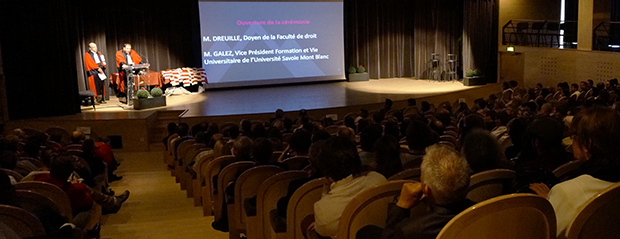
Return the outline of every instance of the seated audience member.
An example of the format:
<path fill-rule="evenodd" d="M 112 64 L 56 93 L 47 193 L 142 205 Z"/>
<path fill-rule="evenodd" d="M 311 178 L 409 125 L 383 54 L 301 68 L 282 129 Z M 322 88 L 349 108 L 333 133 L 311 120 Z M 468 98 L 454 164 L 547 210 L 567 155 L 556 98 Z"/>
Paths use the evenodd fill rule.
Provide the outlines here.
<path fill-rule="evenodd" d="M 581 110 L 572 121 L 571 128 L 574 134 L 572 147 L 574 156 L 577 160 L 585 161 L 580 170 L 582 175 L 573 179 L 557 184 L 549 190 L 548 186 L 541 183 L 533 184 L 529 187 L 539 195 L 548 199 L 552 205 L 556 214 L 557 222 L 557 234 L 559 238 L 563 238 L 569 225 L 586 201 L 613 184 L 620 181 L 620 137 L 620 117 L 616 111 L 608 107 L 595 106 Z"/>
<path fill-rule="evenodd" d="M 291 136 L 288 142 L 288 146 L 287 147 L 279 158 L 277 162 L 281 162 L 289 157 L 300 156 L 307 156 L 309 148 L 312 142 L 312 136 L 310 132 L 303 129 L 297 129 Z"/>
<path fill-rule="evenodd" d="M 242 136 L 243 135 L 248 137 L 253 138 L 252 129 L 252 124 L 250 120 L 246 119 L 242 119 L 239 124 L 240 126 Z"/>
<path fill-rule="evenodd" d="M 462 145 L 462 142 L 470 131 L 477 128 L 486 129 L 486 125 L 484 121 L 483 117 L 475 113 L 466 116 L 461 123 L 459 141 Z"/>
<path fill-rule="evenodd" d="M 535 120 L 526 129 L 523 136 L 523 148 L 519 156 L 515 161 L 515 167 L 519 169 L 524 167 L 537 168 L 541 167 L 551 171 L 569 161 L 569 158 L 562 144 L 563 133 L 564 129 L 563 122 L 554 118 L 547 117 Z"/>
<path fill-rule="evenodd" d="M 323 194 L 320 200 L 314 204 L 315 221 L 313 227 L 318 235 L 333 237 L 337 235 L 339 220 L 344 209 L 349 202 L 357 195 L 364 190 L 383 183 L 387 182 L 384 176 L 378 173 L 372 171 L 365 173 L 361 173 L 361 163 L 355 145 L 347 139 L 339 137 L 333 137 L 326 141 L 319 154 L 318 161 L 318 168 L 325 176 L 330 185 L 325 185 Z M 310 233 L 314 232 L 311 229 Z"/>
<path fill-rule="evenodd" d="M 43 238 L 59 239 L 70 238 L 85 238 L 79 228 L 72 229 L 72 224 L 68 224 L 68 220 L 52 208 L 44 204 L 32 209 L 26 209 L 31 213 L 38 218 L 45 230 L 46 234 Z M 22 204 L 8 176 L 4 172 L 0 171 L 0 204 L 13 206 L 15 207 L 22 208 Z M 19 238 L 19 236 L 13 237 L 11 236 L 10 228 L 5 228 L 0 225 L 0 238 Z"/>
<path fill-rule="evenodd" d="M 279 199 L 277 203 L 277 210 L 270 212 L 270 220 L 273 227 L 274 231 L 279 232 L 285 232 L 286 230 L 287 207 L 290 199 L 296 190 L 306 183 L 312 180 L 319 178 L 323 176 L 317 169 L 317 160 L 325 141 L 317 141 L 311 145 L 309 152 L 309 158 L 310 164 L 309 170 L 305 171 L 308 173 L 308 177 L 304 178 L 296 179 L 290 182 L 288 186 L 287 195 Z M 246 204 L 246 211 L 249 216 L 256 216 L 256 201 L 254 198 L 253 204 L 250 203 Z"/>
<path fill-rule="evenodd" d="M 418 165 L 413 165 L 413 167 L 419 166 L 418 162 L 420 162 L 424 154 L 427 147 L 436 143 L 439 141 L 439 137 L 435 132 L 430 129 L 430 127 L 423 122 L 419 120 L 413 120 L 407 129 L 406 139 L 409 149 L 409 154 L 405 157 L 401 157 L 402 164 L 405 166 L 410 162 Z"/>
<path fill-rule="evenodd" d="M 466 198 L 470 177 L 470 169 L 465 159 L 460 156 L 457 152 L 446 146 L 440 145 L 432 145 L 428 149 L 421 166 L 421 182 L 404 184 L 396 203 L 389 203 L 385 229 L 381 229 L 375 226 L 369 226 L 364 228 L 357 233 L 357 238 L 378 238 L 387 239 L 402 238 L 431 239 L 436 237 L 441 230 L 453 217 L 474 204 Z M 423 214 L 411 215 L 411 209 L 419 205 L 428 208 Z"/>
<path fill-rule="evenodd" d="M 507 131 L 511 141 L 511 145 L 507 147 L 504 152 L 506 159 L 511 160 L 516 157 L 521 151 L 523 147 L 523 135 L 526 129 L 527 123 L 526 119 L 520 118 L 514 118 L 510 120 L 507 126 Z"/>
<path fill-rule="evenodd" d="M 177 150 L 179 145 L 184 141 L 192 138 L 190 135 L 189 137 L 190 131 L 189 125 L 186 123 L 179 123 L 177 127 L 177 132 L 175 133 L 179 136 L 178 137 L 171 140 L 171 144 L 173 152 L 177 152 L 175 151 Z"/>
<path fill-rule="evenodd" d="M 337 132 L 335 136 L 342 137 L 349 139 L 351 142 L 356 143 L 356 136 L 355 131 L 353 128 L 349 127 L 340 127 Z"/>
<path fill-rule="evenodd" d="M 370 164 L 368 168 L 381 174 L 386 178 L 388 178 L 401 171 L 402 171 L 402 163 L 400 157 L 400 147 L 399 143 L 397 139 L 391 135 L 385 135 L 377 140 L 373 146 L 373 150 L 375 158 L 375 162 Z"/>
<path fill-rule="evenodd" d="M 369 115 L 369 111 L 367 109 L 363 109 L 363 108 L 359 110 L 358 117 L 354 119 L 355 124 L 358 124 L 360 120 L 363 120 L 368 119 Z"/>
<path fill-rule="evenodd" d="M 82 144 L 84 139 L 85 139 L 85 135 L 80 131 L 73 131 L 70 138 L 70 144 Z"/>
<path fill-rule="evenodd" d="M 176 123 L 172 122 L 167 125 L 167 136 L 162 139 L 162 143 L 163 143 L 167 152 L 168 149 L 168 141 L 171 136 L 176 133 L 177 129 L 177 127 Z"/>
<path fill-rule="evenodd" d="M 269 140 L 265 138 L 258 138 L 253 141 L 252 149 L 252 153 L 251 154 L 253 159 L 256 163 L 256 166 L 265 165 L 275 165 L 275 160 L 272 160 L 273 149 L 273 145 L 270 140 Z"/>
<path fill-rule="evenodd" d="M 8 150 L 1 150 L 0 153 L 0 168 L 6 169 L 14 171 L 17 164 L 17 158 L 14 151 Z M 10 180 L 12 185 L 13 184 L 17 183 L 17 181 L 14 177 L 9 175 Z M 24 176 L 26 175 L 21 175 Z"/>
<path fill-rule="evenodd" d="M 511 141 L 510 137 L 508 133 L 508 129 L 507 126 L 511 119 L 510 115 L 505 111 L 499 111 L 496 116 L 496 121 L 495 119 L 496 126 L 495 128 L 491 130 L 491 134 L 497 139 L 500 146 L 500 148 L 503 158 L 503 153 L 506 149 L 506 148 L 512 144 Z"/>
<path fill-rule="evenodd" d="M 263 124 L 254 124 L 251 129 L 251 136 L 248 136 L 252 139 L 259 138 L 263 137 L 261 138 L 267 137 L 267 131 L 264 126 Z"/>
<path fill-rule="evenodd" d="M 392 119 L 388 120 L 389 121 L 385 123 L 384 128 L 384 135 L 391 135 L 396 138 L 400 138 L 400 131 L 399 127 L 398 122 L 395 118 L 392 117 Z"/>
<path fill-rule="evenodd" d="M 116 181 L 122 179 L 122 176 L 118 176 L 113 172 L 121 165 L 116 159 L 113 152 L 112 148 L 110 144 L 110 139 L 106 137 L 99 142 L 95 142 L 95 146 L 97 151 L 96 154 L 100 155 L 103 159 L 106 164 L 108 172 L 107 177 L 108 175 L 108 181 L 111 182 Z"/>
<path fill-rule="evenodd" d="M 366 127 L 373 124 L 373 120 L 371 119 L 361 119 L 357 124 L 357 130 L 356 132 L 358 135 L 361 134 Z"/>
<path fill-rule="evenodd" d="M 84 183 L 93 188 L 96 190 L 100 190 L 100 187 L 104 186 L 106 180 L 107 175 L 104 175 L 106 167 L 104 160 L 97 152 L 95 146 L 94 140 L 91 139 L 87 139 L 83 141 L 82 149 L 83 153 L 79 156 L 87 162 L 90 170 L 90 179 L 85 175 L 79 174 L 85 179 Z"/>
<path fill-rule="evenodd" d="M 368 126 L 364 128 L 360 135 L 360 145 L 359 150 L 360 148 L 359 154 L 362 166 L 367 166 L 375 162 L 375 156 L 373 152 L 373 147 L 375 143 L 382 135 L 382 129 L 378 126 L 373 124 Z"/>
<path fill-rule="evenodd" d="M 231 150 L 232 154 L 235 158 L 228 159 L 221 162 L 220 170 L 231 164 L 235 162 L 244 161 L 252 161 L 251 155 L 252 151 L 252 147 L 253 141 L 249 137 L 245 136 L 241 136 L 236 140 L 234 141 L 233 146 Z M 229 227 L 228 222 L 227 203 L 234 199 L 234 186 L 235 182 L 233 181 L 228 183 L 228 185 L 225 189 L 225 199 L 222 203 L 222 212 L 220 217 L 215 219 L 212 225 L 213 228 L 220 231 L 227 232 Z M 218 185 L 218 181 L 219 173 L 212 178 L 213 185 Z M 237 177 L 243 172 L 240 172 L 235 176 Z"/>
<path fill-rule="evenodd" d="M 70 156 L 60 156 L 53 158 L 50 167 L 50 174 L 39 175 L 35 177 L 35 180 L 50 183 L 57 186 L 63 190 L 68 196 L 73 210 L 73 214 L 76 215 L 79 213 L 89 211 L 92 207 L 94 201 L 102 207 L 104 214 L 115 213 L 119 211 L 123 203 L 129 198 L 129 191 L 126 190 L 122 195 L 116 196 L 108 196 L 94 190 L 84 184 L 78 182 L 73 173 L 74 171 L 74 157 Z"/>
<path fill-rule="evenodd" d="M 346 115 L 343 120 L 344 122 L 344 126 L 353 129 L 353 130 L 357 128 L 355 123 L 355 119 L 350 115 Z"/>
<path fill-rule="evenodd" d="M 480 129 L 475 129 L 470 132 L 465 139 L 461 148 L 461 152 L 469 164 L 473 174 L 489 170 L 499 168 L 500 157 L 501 155 L 499 145 L 495 137 L 486 130 Z"/>
<path fill-rule="evenodd" d="M 330 138 L 331 136 L 331 134 L 324 130 L 314 130 L 313 134 L 312 132 L 311 141 L 313 143 L 319 141 L 326 140 Z"/>
<path fill-rule="evenodd" d="M 275 112 L 274 117 L 271 118 L 269 122 L 272 123 L 277 120 L 282 120 L 287 119 L 284 115 L 284 111 L 281 109 L 277 109 Z"/>
<path fill-rule="evenodd" d="M 293 120 L 292 120 L 288 118 L 284 118 L 282 121 L 282 122 L 284 129 L 282 130 L 282 134 L 289 133 L 293 133 L 293 132 L 292 128 L 294 124 Z"/>

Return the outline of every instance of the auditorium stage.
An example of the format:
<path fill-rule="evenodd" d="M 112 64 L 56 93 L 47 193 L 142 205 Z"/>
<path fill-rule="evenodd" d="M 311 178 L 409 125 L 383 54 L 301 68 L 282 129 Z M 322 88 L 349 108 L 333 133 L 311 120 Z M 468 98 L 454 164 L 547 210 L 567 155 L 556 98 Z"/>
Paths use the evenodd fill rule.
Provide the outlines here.
<path fill-rule="evenodd" d="M 167 97 L 167 106 L 141 111 L 146 112 L 154 110 L 182 111 L 187 110 L 183 117 L 194 117 L 273 113 L 278 107 L 286 112 L 302 109 L 313 110 L 366 105 L 371 104 L 383 103 L 387 97 L 395 101 L 403 101 L 409 98 L 417 99 L 474 89 L 481 86 L 465 86 L 459 81 L 441 82 L 426 80 L 418 80 L 411 78 L 389 78 L 385 79 L 356 82 L 349 82 L 345 81 L 277 86 L 268 86 L 230 89 L 210 90 L 199 94 L 173 95 Z M 126 112 L 135 117 L 141 117 L 142 113 L 132 109 L 127 110 L 122 108 L 116 97 L 111 96 L 107 104 L 98 105 L 94 111 L 92 107 L 82 107 L 82 115 L 97 114 L 106 119 L 107 113 L 115 113 Z"/>
<path fill-rule="evenodd" d="M 294 85 L 254 87 L 248 88 L 211 90 L 198 94 L 167 96 L 168 106 L 144 110 L 126 110 L 121 107 L 116 97 L 112 96 L 108 103 L 96 106 L 96 111 L 91 107 L 82 107 L 82 113 L 74 115 L 7 121 L 5 127 L 5 134 L 16 128 L 31 128 L 43 131 L 53 126 L 59 126 L 69 130 L 89 128 L 92 137 L 114 136 L 120 151 L 135 151 L 142 152 L 162 149 L 161 139 L 166 136 L 166 125 L 171 122 L 185 122 L 191 125 L 202 122 L 222 124 L 226 122 L 238 122 L 242 119 L 268 120 L 276 109 L 283 109 L 287 117 L 296 119 L 299 109 L 306 109 L 312 118 L 319 119 L 327 114 L 337 119 L 342 119 L 347 113 L 356 112 L 363 108 L 373 111 L 381 108 L 386 98 L 393 99 L 395 109 L 405 108 L 407 98 L 415 98 L 419 102 L 426 100 L 437 105 L 442 102 L 464 98 L 469 105 L 474 99 L 487 96 L 500 90 L 500 84 L 489 84 L 482 86 L 465 86 L 460 82 L 440 82 L 407 78 L 392 78 L 360 82 L 329 82 Z"/>

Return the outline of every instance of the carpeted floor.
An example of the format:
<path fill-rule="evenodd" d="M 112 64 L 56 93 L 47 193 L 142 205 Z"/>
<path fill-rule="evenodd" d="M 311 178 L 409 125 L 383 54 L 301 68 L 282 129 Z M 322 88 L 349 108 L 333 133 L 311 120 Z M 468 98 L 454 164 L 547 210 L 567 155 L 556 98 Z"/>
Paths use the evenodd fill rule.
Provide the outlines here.
<path fill-rule="evenodd" d="M 201 207 L 193 207 L 193 199 L 187 198 L 185 191 L 180 190 L 180 186 L 166 169 L 163 160 L 162 152 L 132 153 L 114 153 L 121 163 L 121 165 L 116 174 L 125 177 L 121 180 L 110 185 L 117 195 L 128 189 L 131 193 L 129 198 L 117 214 L 104 216 L 102 220 L 101 238 L 121 239 L 126 238 L 136 239 L 143 238 L 155 239 L 160 238 L 164 239 L 177 238 L 200 238 L 221 239 L 228 238 L 228 233 L 223 233 L 210 228 L 214 216 L 203 217 Z"/>

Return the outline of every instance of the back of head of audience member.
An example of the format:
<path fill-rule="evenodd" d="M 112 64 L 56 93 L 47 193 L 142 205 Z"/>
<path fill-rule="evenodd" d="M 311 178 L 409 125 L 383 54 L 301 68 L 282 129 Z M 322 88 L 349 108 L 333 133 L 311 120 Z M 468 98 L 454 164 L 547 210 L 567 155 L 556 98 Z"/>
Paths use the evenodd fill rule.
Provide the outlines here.
<path fill-rule="evenodd" d="M 197 133 L 202 131 L 201 126 L 202 123 L 197 123 L 199 124 L 194 124 L 191 128 L 190 133 L 191 131 L 191 136 L 194 137 Z"/>
<path fill-rule="evenodd" d="M 251 128 L 251 134 L 246 136 L 252 138 L 267 137 L 267 131 L 264 126 L 265 125 L 259 124 L 254 124 Z"/>
<path fill-rule="evenodd" d="M 469 185 L 470 175 L 470 169 L 467 162 L 459 153 L 448 147 L 443 145 L 433 145 L 428 148 L 421 165 L 421 180 L 425 187 L 425 195 L 427 195 L 427 201 L 437 205 L 446 205 L 460 201 L 465 199 Z"/>
<path fill-rule="evenodd" d="M 620 181 L 620 146 L 620 117 L 617 112 L 609 107 L 595 106 L 583 109 L 578 112 L 571 123 L 571 130 L 574 134 L 572 147 L 575 158 L 579 160 L 586 160 L 584 167 L 584 172 L 599 179 L 612 182 L 616 182 Z"/>
<path fill-rule="evenodd" d="M 232 125 L 226 129 L 225 132 L 225 136 L 227 136 L 231 139 L 235 140 L 240 135 L 240 131 L 238 126 L 236 125 Z"/>
<path fill-rule="evenodd" d="M 369 111 L 366 109 L 363 108 L 359 110 L 359 117 L 361 117 L 363 119 L 367 119 L 369 116 Z"/>
<path fill-rule="evenodd" d="M 56 157 L 52 159 L 50 167 L 50 176 L 55 179 L 63 181 L 63 182 L 69 179 L 69 178 L 74 171 L 74 164 L 75 160 L 72 156 L 68 155 L 62 155 Z"/>
<path fill-rule="evenodd" d="M 283 122 L 284 130 L 288 132 L 289 130 L 290 132 L 294 123 L 291 119 L 287 118 L 284 118 L 282 124 Z"/>
<path fill-rule="evenodd" d="M 361 132 L 360 137 L 360 148 L 364 151 L 368 152 L 372 152 L 375 141 L 380 138 L 382 134 L 382 129 L 377 125 L 369 125 Z"/>
<path fill-rule="evenodd" d="M 393 104 L 393 101 L 390 99 L 385 99 L 384 108 L 384 109 L 388 110 L 392 108 Z"/>
<path fill-rule="evenodd" d="M 15 151 L 14 151 L 6 149 L 0 151 L 0 168 L 2 168 L 12 170 L 16 167 L 17 163 L 17 157 Z"/>
<path fill-rule="evenodd" d="M 312 134 L 311 138 L 311 142 L 313 143 L 318 141 L 325 140 L 329 139 L 331 136 L 331 134 L 326 131 L 322 130 L 315 130 Z"/>
<path fill-rule="evenodd" d="M 82 142 L 85 138 L 85 135 L 80 131 L 73 131 L 70 138 L 71 144 L 82 144 Z"/>
<path fill-rule="evenodd" d="M 188 124 L 183 122 L 184 123 L 179 123 L 177 127 L 177 133 L 179 137 L 184 137 L 189 135 L 189 131 L 190 129 Z"/>
<path fill-rule="evenodd" d="M 205 131 L 201 131 L 197 133 L 196 133 L 195 137 L 196 143 L 199 143 L 207 145 L 209 143 L 208 140 L 209 140 L 206 136 Z"/>
<path fill-rule="evenodd" d="M 167 131 L 169 136 L 174 134 L 177 133 L 177 124 L 173 122 L 169 122 L 171 123 L 168 123 L 167 127 Z"/>
<path fill-rule="evenodd" d="M 252 138 L 252 125 L 251 121 L 247 119 L 244 119 L 240 121 L 241 132 L 242 130 L 243 134 L 244 135 Z"/>
<path fill-rule="evenodd" d="M 273 146 L 270 140 L 269 140 L 265 138 L 258 138 L 253 141 L 252 151 L 252 155 L 255 162 L 256 161 L 258 165 L 263 165 L 268 164 L 271 162 L 271 158 L 273 153 Z"/>
<path fill-rule="evenodd" d="M 502 82 L 502 90 L 505 90 L 510 89 L 510 84 L 507 82 Z"/>
<path fill-rule="evenodd" d="M 410 99 L 407 99 L 407 105 L 408 107 L 415 106 L 416 106 L 416 103 L 417 105 L 416 99 L 412 98 L 408 98 Z"/>
<path fill-rule="evenodd" d="M 432 131 L 428 125 L 423 122 L 418 120 L 413 120 L 407 129 L 406 139 L 410 150 L 424 151 L 426 147 L 427 147 L 436 143 L 439 141 L 439 137 L 436 133 Z"/>
<path fill-rule="evenodd" d="M 570 91 L 571 93 L 575 92 L 579 90 L 579 85 L 576 83 L 572 83 L 570 86 Z"/>
<path fill-rule="evenodd" d="M 308 153 L 309 148 L 312 142 L 311 140 L 312 136 L 308 131 L 301 129 L 297 129 L 291 136 L 288 143 L 290 148 L 295 154 L 295 155 L 300 156 L 307 155 Z"/>
<path fill-rule="evenodd" d="M 362 132 L 366 127 L 372 124 L 372 120 L 370 119 L 362 119 L 358 121 L 357 128 L 357 132 L 358 134 Z"/>
<path fill-rule="evenodd" d="M 355 142 L 356 135 L 354 130 L 352 129 L 354 128 L 346 127 L 340 127 L 336 134 L 336 136 L 343 137 L 348 139 L 353 142 Z"/>
<path fill-rule="evenodd" d="M 425 113 L 431 110 L 431 106 L 429 102 L 427 101 L 422 101 L 421 104 L 421 109 L 422 113 Z"/>
<path fill-rule="evenodd" d="M 340 137 L 332 137 L 325 142 L 320 151 L 317 162 L 319 171 L 331 180 L 335 182 L 345 178 L 352 174 L 355 177 L 359 175 L 361 171 L 361 161 L 357 152 L 356 146 L 348 139 Z"/>
<path fill-rule="evenodd" d="M 461 128 L 461 134 L 460 138 L 463 139 L 466 137 L 469 132 L 475 129 L 482 128 L 480 129 L 485 129 L 486 127 L 484 120 L 480 115 L 474 113 L 465 117 L 462 123 L 463 124 Z"/>
<path fill-rule="evenodd" d="M 351 116 L 350 115 L 346 115 L 344 118 L 344 124 L 347 128 L 348 127 L 352 129 L 355 129 L 356 127 L 355 123 L 355 119 Z"/>
<path fill-rule="evenodd" d="M 509 81 L 510 87 L 514 89 L 514 88 L 518 87 L 518 82 L 514 80 L 510 80 L 512 81 Z"/>
<path fill-rule="evenodd" d="M 86 154 L 90 155 L 95 153 L 96 149 L 95 147 L 95 143 L 93 139 L 85 139 L 82 145 L 82 151 Z"/>
<path fill-rule="evenodd" d="M 376 166 L 373 170 L 381 173 L 384 177 L 388 178 L 401 171 L 402 171 L 402 163 L 400 159 L 400 146 L 397 138 L 396 138 L 391 135 L 385 135 L 377 140 L 374 145 L 373 149 L 376 159 Z"/>
<path fill-rule="evenodd" d="M 282 140 L 282 133 L 278 128 L 274 127 L 270 127 L 267 131 L 267 138 L 273 138 L 277 139 Z"/>
<path fill-rule="evenodd" d="M 308 156 L 309 158 L 310 167 L 311 171 L 309 172 L 311 176 L 319 177 L 323 176 L 322 172 L 318 169 L 320 155 L 324 146 L 326 141 L 318 141 L 313 143 L 310 147 Z"/>
<path fill-rule="evenodd" d="M 400 132 L 398 122 L 394 119 L 390 120 L 387 120 L 389 121 L 385 123 L 384 128 L 384 135 L 391 135 L 395 137 L 395 138 L 399 138 L 400 136 Z"/>
<path fill-rule="evenodd" d="M 325 127 L 331 126 L 334 125 L 334 120 L 332 118 L 328 117 L 324 117 L 322 121 L 322 125 Z"/>
<path fill-rule="evenodd" d="M 33 158 L 39 158 L 40 154 L 41 147 L 42 145 L 37 142 L 28 140 L 23 147 L 23 152 L 25 156 Z"/>
<path fill-rule="evenodd" d="M 238 139 L 234 141 L 233 146 L 232 152 L 234 156 L 238 159 L 242 160 L 247 161 L 251 160 L 252 148 L 252 141 L 249 137 L 245 136 L 242 136 L 238 138 Z"/>
<path fill-rule="evenodd" d="M 384 112 L 379 111 L 374 113 L 372 118 L 375 124 L 382 124 L 380 123 L 384 120 L 385 116 Z"/>
<path fill-rule="evenodd" d="M 498 141 L 492 134 L 485 130 L 481 129 L 475 129 L 469 133 L 463 142 L 461 150 L 464 156 L 472 170 L 475 173 L 497 168 L 501 157 L 500 147 Z"/>
<path fill-rule="evenodd" d="M 552 117 L 544 117 L 536 120 L 529 124 L 523 135 L 524 142 L 522 153 L 523 156 L 532 159 L 536 158 L 536 155 L 541 155 L 545 152 L 556 150 L 564 154 L 562 143 L 562 139 L 564 127 L 562 122 Z M 548 170 L 552 170 L 555 168 L 551 168 Z M 545 156 L 549 158 L 549 155 Z"/>

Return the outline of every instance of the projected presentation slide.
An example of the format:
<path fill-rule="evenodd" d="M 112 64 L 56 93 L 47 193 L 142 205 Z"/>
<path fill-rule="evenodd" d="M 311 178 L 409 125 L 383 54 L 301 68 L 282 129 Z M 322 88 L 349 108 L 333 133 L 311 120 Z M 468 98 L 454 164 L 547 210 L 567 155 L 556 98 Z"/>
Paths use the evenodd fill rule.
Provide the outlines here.
<path fill-rule="evenodd" d="M 300 2 L 278 1 L 265 2 L 219 1 L 199 1 L 202 67 L 206 70 L 208 83 L 207 88 L 212 88 L 319 81 L 344 79 L 343 1 L 312 1 Z"/>

